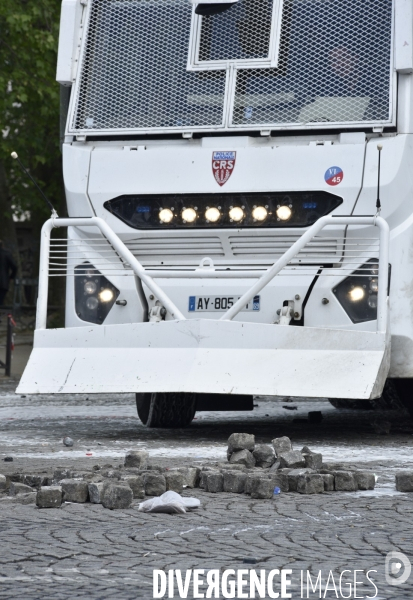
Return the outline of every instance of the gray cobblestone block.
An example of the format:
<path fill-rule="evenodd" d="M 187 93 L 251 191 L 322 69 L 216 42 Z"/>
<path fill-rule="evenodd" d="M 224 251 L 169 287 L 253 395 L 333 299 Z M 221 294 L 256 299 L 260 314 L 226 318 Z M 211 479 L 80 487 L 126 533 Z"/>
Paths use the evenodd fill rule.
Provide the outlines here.
<path fill-rule="evenodd" d="M 109 484 L 105 482 L 92 482 L 88 484 L 89 499 L 91 503 L 100 504 L 101 504 L 102 498 L 102 494 L 104 487 Z"/>
<path fill-rule="evenodd" d="M 201 470 L 197 467 L 183 467 L 179 469 L 184 475 L 184 485 L 192 489 L 193 489 L 199 486 L 200 474 Z"/>
<path fill-rule="evenodd" d="M 228 439 L 228 453 L 231 454 L 243 450 L 253 451 L 255 446 L 255 436 L 251 434 L 243 433 L 233 433 Z"/>
<path fill-rule="evenodd" d="M 374 490 L 375 486 L 375 477 L 374 473 L 363 471 L 356 471 L 355 476 L 359 490 Z"/>
<path fill-rule="evenodd" d="M 31 493 L 34 491 L 31 487 L 22 483 L 16 482 L 11 482 L 10 485 L 9 492 L 10 496 L 16 496 L 20 494 L 24 494 Z"/>
<path fill-rule="evenodd" d="M 115 480 L 120 480 L 122 476 L 122 474 L 119 470 L 113 469 L 102 469 L 99 474 L 103 477 Z"/>
<path fill-rule="evenodd" d="M 245 465 L 241 464 L 227 463 L 218 463 L 217 467 L 221 470 L 232 470 L 245 471 L 246 469 Z"/>
<path fill-rule="evenodd" d="M 182 493 L 184 482 L 184 478 L 183 473 L 171 471 L 167 471 L 164 476 L 166 483 L 166 487 L 167 491 L 174 491 L 178 493 Z"/>
<path fill-rule="evenodd" d="M 337 471 L 334 473 L 335 483 L 335 491 L 358 491 L 358 485 L 354 473 L 350 471 Z"/>
<path fill-rule="evenodd" d="M 289 452 L 279 453 L 278 455 L 279 461 L 280 459 L 281 468 L 291 468 L 295 469 L 296 468 L 305 467 L 305 461 L 303 455 L 298 451 L 291 451 Z"/>
<path fill-rule="evenodd" d="M 96 475 L 94 472 L 84 471 L 72 471 L 70 479 L 75 479 L 87 481 L 91 481 Z"/>
<path fill-rule="evenodd" d="M 273 439 L 271 443 L 272 443 L 274 449 L 277 457 L 281 454 L 283 453 L 290 452 L 293 450 L 291 440 L 287 437 L 286 436 L 282 437 Z"/>
<path fill-rule="evenodd" d="M 143 469 L 147 468 L 148 465 L 149 453 L 143 450 L 136 451 L 129 451 L 125 456 L 124 467 L 133 467 Z"/>
<path fill-rule="evenodd" d="M 244 494 L 251 494 L 252 487 L 253 483 L 256 479 L 259 479 L 266 478 L 264 474 L 262 472 L 261 474 L 255 473 L 248 473 L 245 482 Z"/>
<path fill-rule="evenodd" d="M 145 496 L 145 489 L 144 476 L 131 475 L 123 476 L 121 481 L 124 481 L 132 490 L 134 499 L 143 499 Z"/>
<path fill-rule="evenodd" d="M 5 492 L 7 488 L 7 481 L 6 476 L 2 475 L 0 475 L 0 493 L 3 492 Z"/>
<path fill-rule="evenodd" d="M 255 478 L 251 484 L 251 498 L 256 499 L 272 499 L 274 492 L 274 487 L 272 479 L 264 478 Z"/>
<path fill-rule="evenodd" d="M 110 483 L 104 487 L 101 496 L 102 504 L 104 507 L 112 510 L 117 509 L 125 509 L 130 507 L 132 503 L 133 499 L 133 493 L 130 487 L 124 484 Z"/>
<path fill-rule="evenodd" d="M 223 471 L 223 487 L 225 492 L 238 493 L 244 493 L 246 480 L 247 476 L 245 473 L 234 471 Z"/>
<path fill-rule="evenodd" d="M 318 494 L 324 492 L 324 481 L 322 476 L 318 474 L 303 474 L 298 477 L 297 484 L 297 492 L 301 494 Z"/>
<path fill-rule="evenodd" d="M 232 464 L 241 464 L 247 467 L 247 468 L 251 468 L 255 466 L 255 460 L 252 453 L 247 449 L 235 452 L 231 455 L 230 462 Z"/>
<path fill-rule="evenodd" d="M 145 494 L 149 496 L 159 496 L 166 492 L 166 481 L 164 476 L 158 472 L 147 472 L 144 477 L 145 490 Z"/>
<path fill-rule="evenodd" d="M 322 479 L 323 477 L 324 485 L 324 491 L 334 491 L 334 475 L 332 474 L 321 474 Z"/>
<path fill-rule="evenodd" d="M 275 462 L 275 454 L 273 448 L 264 444 L 260 444 L 255 446 L 255 448 L 253 452 L 253 456 L 256 462 L 256 466 L 266 468 L 270 468 Z"/>
<path fill-rule="evenodd" d="M 218 472 L 206 472 L 207 474 L 205 478 L 205 491 L 212 493 L 217 493 L 223 491 L 223 483 L 224 477 L 222 473 Z"/>
<path fill-rule="evenodd" d="M 395 478 L 396 484 L 396 490 L 400 492 L 413 492 L 413 471 L 404 471 L 397 473 Z"/>
<path fill-rule="evenodd" d="M 279 487 L 282 492 L 288 492 L 289 490 L 289 482 L 288 475 L 286 474 L 280 473 L 276 473 L 268 477 L 272 482 L 273 483 L 273 487 Z"/>
<path fill-rule="evenodd" d="M 18 494 L 17 496 L 13 497 L 13 501 L 16 503 L 24 505 L 35 504 L 36 500 L 37 492 L 32 490 L 32 492 L 28 493 Z"/>
<path fill-rule="evenodd" d="M 42 486 L 47 486 L 49 482 L 49 478 L 45 476 L 39 475 L 24 475 L 23 480 L 24 484 L 38 489 Z"/>
<path fill-rule="evenodd" d="M 314 473 L 311 469 L 303 468 L 301 469 L 291 469 L 286 476 L 288 477 L 288 481 L 289 491 L 292 492 L 296 492 L 297 490 L 298 479 L 303 475 Z"/>
<path fill-rule="evenodd" d="M 281 465 L 281 463 L 279 459 L 277 458 L 273 464 L 270 468 L 270 472 L 274 472 L 279 470 Z"/>
<path fill-rule="evenodd" d="M 317 470 L 321 469 L 322 467 L 322 454 L 318 453 L 312 453 L 307 453 L 303 455 L 305 460 L 305 466 L 312 469 Z"/>
<path fill-rule="evenodd" d="M 53 480 L 58 481 L 60 481 L 64 479 L 68 479 L 72 477 L 72 473 L 73 469 L 69 467 L 59 467 L 54 470 L 53 475 Z"/>
<path fill-rule="evenodd" d="M 82 503 L 87 502 L 88 498 L 88 483 L 84 481 L 80 481 L 72 479 L 63 479 L 60 483 L 62 488 L 63 496 L 63 501 L 67 502 Z"/>
<path fill-rule="evenodd" d="M 206 478 L 208 474 L 212 473 L 216 473 L 221 472 L 217 469 L 208 468 L 206 469 L 201 471 L 200 475 L 200 479 L 199 486 L 201 489 L 205 489 L 206 483 Z"/>
<path fill-rule="evenodd" d="M 36 498 L 36 505 L 40 508 L 60 508 L 62 501 L 62 486 L 43 486 L 37 491 Z"/>

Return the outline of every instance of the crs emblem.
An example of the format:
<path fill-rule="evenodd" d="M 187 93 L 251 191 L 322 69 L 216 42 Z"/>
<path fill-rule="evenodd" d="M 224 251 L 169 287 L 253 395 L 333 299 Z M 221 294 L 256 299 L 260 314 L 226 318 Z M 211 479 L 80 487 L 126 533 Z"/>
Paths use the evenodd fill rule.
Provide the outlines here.
<path fill-rule="evenodd" d="M 235 167 L 236 157 L 236 151 L 214 151 L 212 157 L 212 169 L 214 177 L 217 183 L 222 186 L 228 181 Z"/>

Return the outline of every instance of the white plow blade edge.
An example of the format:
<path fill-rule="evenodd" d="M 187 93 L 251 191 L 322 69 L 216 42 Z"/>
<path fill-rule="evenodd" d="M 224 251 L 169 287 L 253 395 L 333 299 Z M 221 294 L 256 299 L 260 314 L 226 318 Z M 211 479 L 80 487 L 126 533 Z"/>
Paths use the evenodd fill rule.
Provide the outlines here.
<path fill-rule="evenodd" d="M 274 395 L 316 397 L 369 399 L 380 395 L 389 369 L 390 341 L 386 333 L 311 328 L 197 319 L 193 320 L 70 328 L 36 331 L 33 351 L 17 391 L 24 394 L 44 393 L 196 392 L 200 393 Z"/>

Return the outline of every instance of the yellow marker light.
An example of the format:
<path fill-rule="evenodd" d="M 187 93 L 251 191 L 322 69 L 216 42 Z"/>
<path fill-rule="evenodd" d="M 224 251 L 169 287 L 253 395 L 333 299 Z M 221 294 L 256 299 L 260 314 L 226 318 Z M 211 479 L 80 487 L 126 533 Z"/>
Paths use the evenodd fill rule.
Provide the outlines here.
<path fill-rule="evenodd" d="M 213 223 L 217 222 L 220 219 L 221 215 L 220 211 L 216 208 L 214 207 L 210 207 L 212 208 L 207 208 L 205 215 L 206 220 Z"/>
<path fill-rule="evenodd" d="M 105 302 L 103 303 L 109 302 L 114 298 L 114 294 L 112 290 L 108 289 L 103 289 L 99 294 L 99 298 L 101 302 Z"/>
<path fill-rule="evenodd" d="M 229 216 L 232 221 L 239 222 L 243 220 L 245 216 L 244 211 L 239 207 L 232 207 L 229 212 Z"/>
<path fill-rule="evenodd" d="M 292 211 L 290 207 L 288 206 L 282 205 L 284 206 L 279 206 L 276 211 L 276 214 L 279 220 L 286 221 L 290 219 L 292 215 Z"/>
<path fill-rule="evenodd" d="M 351 302 L 358 302 L 364 298 L 366 293 L 364 289 L 362 287 L 358 286 L 353 288 L 353 289 L 349 291 L 349 298 Z"/>
<path fill-rule="evenodd" d="M 253 209 L 252 214 L 253 219 L 257 221 L 263 221 L 267 218 L 268 214 L 268 212 L 266 208 L 262 206 L 258 206 Z"/>
<path fill-rule="evenodd" d="M 172 211 L 170 209 L 166 208 L 162 209 L 161 209 L 159 213 L 159 218 L 162 223 L 169 223 L 172 221 L 173 217 L 174 216 Z"/>
<path fill-rule="evenodd" d="M 184 208 L 181 215 L 184 222 L 191 223 L 195 221 L 197 217 L 197 215 L 196 211 L 192 208 Z"/>

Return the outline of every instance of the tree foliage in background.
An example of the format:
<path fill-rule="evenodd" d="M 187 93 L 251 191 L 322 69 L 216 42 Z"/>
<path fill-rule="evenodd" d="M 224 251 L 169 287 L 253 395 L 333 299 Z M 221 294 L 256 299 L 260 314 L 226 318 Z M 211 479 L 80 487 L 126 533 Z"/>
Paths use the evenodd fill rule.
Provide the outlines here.
<path fill-rule="evenodd" d="M 25 165 L 54 204 L 60 207 L 62 199 L 61 157 L 59 147 L 59 86 L 55 80 L 61 0 L 7 0 L 0 3 L 0 130 L 4 133 L 0 137 L 0 238 L 11 239 L 13 234 L 12 211 L 18 215 L 29 211 L 34 223 L 42 223 L 49 215 L 49 210 L 26 176 L 21 172 L 17 163 L 10 158 L 10 153 L 15 150 Z"/>

